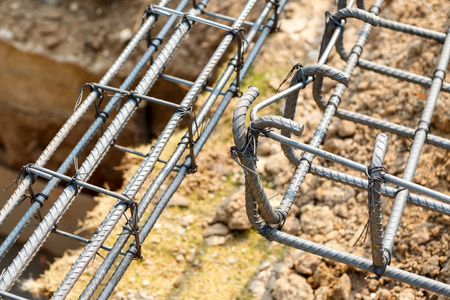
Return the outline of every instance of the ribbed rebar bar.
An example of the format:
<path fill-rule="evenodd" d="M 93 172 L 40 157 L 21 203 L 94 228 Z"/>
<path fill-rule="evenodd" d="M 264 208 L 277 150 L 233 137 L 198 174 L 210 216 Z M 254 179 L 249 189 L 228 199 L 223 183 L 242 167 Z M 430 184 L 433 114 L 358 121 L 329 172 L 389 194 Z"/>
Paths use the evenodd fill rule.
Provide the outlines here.
<path fill-rule="evenodd" d="M 365 115 L 360 113 L 354 112 L 339 108 L 336 112 L 336 116 L 342 119 L 348 120 L 357 123 L 365 125 L 385 131 L 393 133 L 408 138 L 414 138 L 415 131 L 411 128 L 396 124 L 391 122 Z M 426 143 L 445 149 L 450 150 L 450 140 L 445 138 L 430 134 L 428 134 L 425 141 Z"/>
<path fill-rule="evenodd" d="M 355 187 L 364 190 L 368 190 L 368 181 L 362 178 L 320 166 L 312 164 L 310 169 L 311 174 Z M 407 199 L 411 204 L 442 213 L 450 215 L 450 205 L 431 199 L 425 197 L 414 193 L 410 193 Z M 394 198 L 397 192 L 398 192 L 398 188 L 395 188 L 385 185 L 381 187 L 381 191 L 382 195 Z"/>
<path fill-rule="evenodd" d="M 382 248 L 383 234 L 381 200 L 381 187 L 385 181 L 382 179 L 383 163 L 387 149 L 388 135 L 381 133 L 376 136 L 373 150 L 369 166 L 367 170 L 367 175 L 369 179 L 368 193 L 369 223 L 371 235 L 371 245 L 374 273 L 379 277 L 383 275 L 386 265 L 390 259 L 390 255 L 386 257 L 386 253 Z"/>
<path fill-rule="evenodd" d="M 320 244 L 276 230 L 274 230 L 270 236 L 269 239 L 294 248 L 298 249 L 346 264 L 353 267 L 367 271 L 373 272 L 373 262 L 370 260 Z M 387 266 L 383 276 L 396 280 L 446 296 L 450 296 L 450 285 L 393 267 Z"/>
<path fill-rule="evenodd" d="M 69 133 L 100 95 L 96 92 L 92 91 L 85 100 L 80 103 L 76 108 L 74 112 L 60 129 L 38 158 L 35 164 L 39 166 L 45 166 L 45 165 L 62 142 Z M 156 20 L 156 16 L 150 15 L 116 60 L 111 66 L 99 82 L 102 84 L 108 84 L 117 73 L 145 35 L 151 28 Z M 26 175 L 20 183 L 14 193 L 0 211 L 0 227 L 7 217 L 18 204 L 26 191 L 31 185 L 33 181 L 31 176 Z M 169 2 L 169 0 L 163 0 L 158 4 L 161 6 L 166 6 Z"/>
<path fill-rule="evenodd" d="M 140 218 L 160 187 L 184 152 L 188 137 L 186 133 L 185 135 L 163 168 L 153 181 L 151 185 L 141 200 L 138 209 Z M 81 295 L 80 299 L 86 299 L 92 296 L 94 292 L 116 259 L 119 253 L 124 246 L 130 235 L 128 231 L 124 230 L 117 240 L 112 248 Z M 202 123 L 206 117 L 217 97 L 222 94 L 222 90 L 236 67 L 236 54 L 231 60 L 225 71 L 215 86 L 211 94 L 197 115 L 196 121 L 191 124 L 194 131 L 198 130 L 197 125 Z M 225 96 L 211 118 L 211 120 L 206 127 L 197 141 L 193 151 L 197 154 L 206 141 L 233 96 L 235 92 L 235 86 L 233 83 L 231 87 L 225 94 Z M 244 77 L 267 36 L 273 23 L 269 20 L 267 24 L 247 58 L 241 71 L 241 80 Z M 246 38 L 249 43 L 253 40 L 257 32 L 266 18 L 272 7 L 272 2 L 267 2 L 265 6 L 249 31 Z M 177 175 L 177 178 L 183 178 L 186 174 L 186 162 Z M 174 181 L 167 190 L 165 195 L 171 191 L 170 198 L 178 186 L 173 189 Z M 161 199 L 156 206 L 156 212 L 163 202 Z M 141 234 L 140 240 L 143 242 L 146 236 Z M 245 44 L 242 49 L 246 51 L 249 45 Z M 158 215 L 162 212 L 162 208 Z"/>
<path fill-rule="evenodd" d="M 304 67 L 295 73 L 290 85 L 292 87 L 296 85 L 300 82 L 306 83 L 303 77 L 307 78 L 313 75 L 318 75 L 322 77 L 327 77 L 332 79 L 347 86 L 351 76 L 340 71 L 335 68 L 326 65 L 320 64 L 315 64 L 308 66 Z M 299 91 L 287 95 L 284 113 L 284 118 L 292 120 L 294 119 L 297 103 Z M 296 165 L 299 165 L 300 157 L 292 148 L 283 144 L 281 146 L 283 151 L 290 161 Z M 282 128 L 281 134 L 287 137 L 290 137 L 290 133 L 286 130 Z"/>
<path fill-rule="evenodd" d="M 436 69 L 434 73 L 433 79 L 421 117 L 410 149 L 410 153 L 405 166 L 403 175 L 403 179 L 412 181 L 414 176 L 423 146 L 430 129 L 430 124 L 437 100 L 445 75 L 446 70 L 450 59 L 450 29 L 449 27 L 447 34 Z M 408 190 L 402 190 L 396 196 L 386 229 L 383 246 L 391 251 L 393 247 L 396 235 L 404 209 L 406 203 L 406 199 L 409 192 Z"/>
<path fill-rule="evenodd" d="M 57 170 L 58 173 L 63 174 L 67 172 L 73 163 L 74 159 L 80 154 L 95 134 L 102 126 L 105 120 L 103 116 L 108 116 L 122 99 L 123 95 L 119 94 L 115 94 L 107 103 L 103 110 L 103 114 L 96 117 L 93 123 L 85 133 Z M 0 261 L 6 254 L 17 239 L 30 219 L 36 214 L 37 210 L 41 207 L 40 203 L 43 203 L 60 181 L 58 178 L 52 178 L 41 192 L 36 197 L 36 201 L 34 201 L 30 207 L 4 241 L 0 247 Z M 149 47 L 133 69 L 121 85 L 119 89 L 128 89 L 150 59 L 161 43 L 162 39 L 166 36 L 177 19 L 175 17 L 168 20 L 165 25 L 149 46 Z M 183 0 L 180 4 L 180 8 L 183 9 L 189 1 Z M 138 35 L 140 41 L 142 33 Z M 40 164 L 36 163 L 37 167 Z M 150 16 L 149 18 L 155 18 Z"/>
<path fill-rule="evenodd" d="M 259 175 L 256 171 L 256 162 L 253 158 L 253 152 L 256 151 L 256 141 L 252 142 L 246 139 L 247 133 L 245 124 L 245 120 L 248 109 L 253 102 L 259 95 L 259 90 L 255 87 L 251 86 L 240 99 L 234 111 L 233 118 L 233 134 L 236 147 L 235 154 L 239 159 L 244 169 L 245 179 L 249 184 L 245 186 L 251 189 L 251 194 L 253 194 L 258 204 L 262 218 L 269 223 L 274 224 L 278 223 L 280 217 L 272 207 L 262 185 Z"/>
<path fill-rule="evenodd" d="M 123 214 L 129 206 L 128 202 L 119 201 L 108 214 L 107 216 L 91 239 L 90 243 L 85 247 L 75 263 L 60 285 L 53 295 L 51 299 L 61 299 L 67 296 L 73 286 L 89 263 L 95 256 L 100 246 L 106 239 Z M 186 36 L 193 24 L 187 17 L 183 22 L 179 23 L 177 29 L 155 60 L 150 69 L 155 68 L 151 78 L 149 78 L 149 82 L 143 81 L 136 87 L 136 92 L 144 94 L 150 89 L 167 63 Z M 153 168 L 155 161 L 153 161 L 153 165 L 149 164 L 148 159 L 145 159 L 125 188 L 122 194 L 128 198 L 133 199 Z M 177 126 L 186 111 L 179 110 L 173 115 L 177 118 L 172 117 L 168 126 L 172 123 L 172 131 Z M 202 9 L 204 9 L 209 0 L 202 0 L 195 9 L 190 10 L 189 15 L 199 15 Z M 187 107 L 193 103 L 188 103 L 184 100 L 180 103 L 180 107 Z"/>

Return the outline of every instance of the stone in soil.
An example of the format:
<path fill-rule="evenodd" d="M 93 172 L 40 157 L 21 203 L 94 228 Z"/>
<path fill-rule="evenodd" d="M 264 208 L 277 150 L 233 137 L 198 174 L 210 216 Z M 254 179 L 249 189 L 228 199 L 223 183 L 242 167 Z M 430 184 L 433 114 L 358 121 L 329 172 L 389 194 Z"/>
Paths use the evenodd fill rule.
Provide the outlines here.
<path fill-rule="evenodd" d="M 311 287 L 307 282 L 305 278 L 295 273 L 293 273 L 286 277 L 280 277 L 275 283 L 272 290 L 272 296 L 275 300 L 288 299 L 310 300 L 314 299 L 313 291 Z"/>

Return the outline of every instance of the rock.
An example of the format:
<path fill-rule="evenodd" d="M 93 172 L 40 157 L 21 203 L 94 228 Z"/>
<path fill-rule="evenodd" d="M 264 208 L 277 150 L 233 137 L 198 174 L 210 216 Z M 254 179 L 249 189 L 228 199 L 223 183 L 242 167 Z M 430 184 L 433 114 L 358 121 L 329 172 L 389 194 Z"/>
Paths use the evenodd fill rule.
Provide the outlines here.
<path fill-rule="evenodd" d="M 316 270 L 318 266 L 322 261 L 321 257 L 310 253 L 304 252 L 302 252 L 297 254 L 294 258 L 294 267 L 296 272 L 301 275 L 305 276 L 309 276 L 313 275 Z"/>
<path fill-rule="evenodd" d="M 287 159 L 284 155 L 283 152 L 280 152 L 275 154 L 268 157 L 267 161 L 265 165 L 264 171 L 270 175 L 274 176 L 278 176 L 287 168 L 285 167 L 290 165 Z"/>
<path fill-rule="evenodd" d="M 316 290 L 314 294 L 315 298 L 313 299 L 318 300 L 326 300 L 329 291 L 329 287 L 325 286 L 321 286 Z"/>
<path fill-rule="evenodd" d="M 342 185 L 338 186 L 334 183 L 330 181 L 326 181 L 316 190 L 316 196 L 320 202 L 333 208 L 337 204 L 342 204 L 347 202 L 349 198 L 354 197 L 356 193 L 353 187 Z"/>
<path fill-rule="evenodd" d="M 332 283 L 336 281 L 337 278 L 334 275 L 332 270 L 323 262 L 317 267 L 317 268 L 312 278 L 312 284 L 313 288 L 317 288 L 320 286 L 328 286 Z"/>
<path fill-rule="evenodd" d="M 425 262 L 422 270 L 423 274 L 428 275 L 432 278 L 436 277 L 440 272 L 439 260 L 439 256 L 438 255 L 434 255 Z"/>
<path fill-rule="evenodd" d="M 222 223 L 227 224 L 230 230 L 246 230 L 251 228 L 251 225 L 247 217 L 245 207 L 245 192 L 243 188 L 233 191 L 226 199 L 225 199 L 220 203 L 216 211 L 216 214 L 213 222 L 215 223 L 219 222 Z M 277 194 L 274 190 L 269 189 L 265 189 L 266 193 L 269 198 Z"/>
<path fill-rule="evenodd" d="M 392 298 L 391 295 L 390 291 L 387 289 L 382 288 L 380 289 L 379 290 L 379 300 L 390 300 Z"/>
<path fill-rule="evenodd" d="M 131 28 L 123 28 L 119 33 L 119 38 L 122 42 L 126 42 L 130 40 L 133 36 L 133 32 Z"/>
<path fill-rule="evenodd" d="M 338 138 L 332 138 L 326 140 L 323 145 L 324 150 L 329 152 L 338 154 L 339 152 L 345 148 L 345 142 L 342 140 Z"/>
<path fill-rule="evenodd" d="M 275 283 L 272 290 L 272 297 L 277 300 L 278 299 L 289 299 L 308 300 L 312 300 L 314 299 L 312 287 L 307 283 L 306 279 L 299 275 L 294 273 L 293 273 L 288 276 L 279 278 Z"/>
<path fill-rule="evenodd" d="M 426 243 L 430 240 L 430 232 L 429 234 L 430 229 L 429 228 L 433 226 L 432 224 L 427 222 L 423 222 L 417 227 L 411 237 L 411 241 L 416 243 L 419 245 L 425 244 Z"/>
<path fill-rule="evenodd" d="M 184 216 L 181 220 L 180 225 L 184 227 L 187 227 L 192 224 L 195 220 L 195 218 L 193 214 L 191 214 Z"/>
<path fill-rule="evenodd" d="M 216 211 L 216 215 L 213 222 L 220 222 L 228 225 L 229 228 L 233 230 L 246 230 L 251 228 L 251 224 L 250 224 L 246 215 L 245 208 L 245 192 L 243 188 L 233 192 L 224 200 L 220 203 Z"/>
<path fill-rule="evenodd" d="M 255 278 L 249 285 L 249 289 L 252 294 L 252 299 L 259 300 L 272 300 L 271 291 L 272 287 L 275 282 L 275 277 L 273 273 L 273 269 L 270 265 L 270 263 L 266 261 L 261 264 L 258 269 L 257 274 Z"/>
<path fill-rule="evenodd" d="M 229 235 L 223 236 L 210 236 L 206 238 L 205 239 L 205 243 L 209 246 L 216 246 L 223 245 L 229 240 L 233 237 L 232 236 L 230 233 Z"/>
<path fill-rule="evenodd" d="M 297 218 L 293 216 L 294 217 L 289 217 L 287 218 L 284 226 L 283 227 L 283 231 L 290 234 L 295 235 L 297 235 L 300 229 L 300 220 Z"/>
<path fill-rule="evenodd" d="M 409 288 L 403 290 L 402 291 L 401 289 L 398 300 L 413 300 L 415 299 L 415 295 L 413 290 Z"/>
<path fill-rule="evenodd" d="M 351 285 L 350 279 L 348 275 L 344 273 L 339 279 L 338 283 L 335 286 L 332 291 L 329 295 L 328 299 L 331 300 L 346 300 L 350 299 Z"/>
<path fill-rule="evenodd" d="M 204 235 L 205 238 L 212 236 L 225 236 L 229 234 L 230 233 L 229 228 L 225 225 L 221 223 L 215 223 L 205 230 Z"/>
<path fill-rule="evenodd" d="M 337 135 L 342 138 L 352 137 L 356 132 L 356 124 L 350 121 L 344 120 L 342 120 L 339 124 L 339 126 L 337 130 Z"/>
<path fill-rule="evenodd" d="M 179 194 L 180 193 L 175 193 L 172 197 L 168 203 L 168 206 L 175 206 L 184 207 L 188 207 L 190 203 L 190 199 L 184 196 Z"/>
<path fill-rule="evenodd" d="M 280 152 L 280 147 L 275 143 L 271 140 L 266 138 L 260 138 L 259 141 L 257 150 L 257 154 L 261 156 L 267 156 Z"/>
<path fill-rule="evenodd" d="M 329 207 L 325 206 L 315 206 L 310 204 L 301 208 L 301 214 L 300 219 L 302 230 L 302 232 L 312 235 L 320 234 L 324 235 L 326 234 L 334 229 L 334 221 L 335 217 Z"/>

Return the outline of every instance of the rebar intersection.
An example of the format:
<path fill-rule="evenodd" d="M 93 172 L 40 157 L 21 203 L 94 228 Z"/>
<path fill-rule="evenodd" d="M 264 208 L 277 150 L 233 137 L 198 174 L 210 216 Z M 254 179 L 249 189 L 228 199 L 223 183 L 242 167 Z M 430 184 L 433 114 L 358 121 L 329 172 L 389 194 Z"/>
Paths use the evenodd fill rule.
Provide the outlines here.
<path fill-rule="evenodd" d="M 69 183 L 8 268 L 4 269 L 0 277 L 0 296 L 16 299 L 22 298 L 7 292 L 12 287 L 46 239 L 52 233 L 56 232 L 88 243 L 51 299 L 62 299 L 66 297 L 83 272 L 101 248 L 110 250 L 80 298 L 84 299 L 91 298 L 114 263 L 123 255 L 119 266 L 98 297 L 102 299 L 108 298 L 133 259 L 140 258 L 140 247 L 172 196 L 185 176 L 196 171 L 196 157 L 201 150 L 232 98 L 240 93 L 239 85 L 249 69 L 265 40 L 277 25 L 276 20 L 287 1 L 266 1 L 256 13 L 257 17 L 248 22 L 250 11 L 255 12 L 256 0 L 250 0 L 242 4 L 242 9 L 236 18 L 206 11 L 209 0 L 193 1 L 194 7 L 185 13 L 189 0 L 181 0 L 175 10 L 167 8 L 168 0 L 162 0 L 158 5 L 150 4 L 144 14 L 141 28 L 117 60 L 99 83 L 90 83 L 83 86 L 91 89 L 90 94 L 83 101 L 81 91 L 73 114 L 44 151 L 35 164 L 29 164 L 22 169 L 17 189 L 0 212 L 0 223 L 4 222 L 12 210 L 19 205 L 29 190 L 33 204 L 0 247 L 0 258 L 4 257 L 26 225 L 49 198 L 50 193 L 61 180 Z M 194 82 L 164 74 L 163 70 L 190 31 L 199 22 L 217 28 L 223 39 Z M 56 225 L 83 187 L 116 198 L 116 202 L 96 232 L 89 240 L 56 229 Z M 141 153 L 116 144 L 117 137 L 142 101 L 149 101 L 174 108 L 174 112 L 164 129 L 148 153 Z M 87 183 L 88 179 L 112 147 L 145 157 L 143 161 L 121 194 Z M 96 112 L 95 120 L 56 172 L 48 169 L 45 165 L 71 130 L 91 106 L 95 106 Z M 180 104 L 146 95 L 158 78 L 190 86 L 189 90 Z M 148 49 L 119 88 L 112 87 L 108 84 L 139 43 L 147 35 Z M 188 129 L 168 160 L 161 160 L 160 155 L 182 120 L 188 118 Z M 212 88 L 205 85 L 220 61 L 238 41 L 238 51 L 230 60 L 226 68 L 219 74 L 219 80 Z M 173 171 L 178 172 L 162 196 L 141 228 L 137 225 L 161 186 Z M 76 161 L 81 152 L 101 128 L 101 136 L 72 177 L 64 175 Z M 112 248 L 102 245 L 121 218 L 129 209 L 131 215 Z M 157 161 L 164 163 L 164 167 L 159 171 L 139 203 L 134 199 L 152 172 Z M 43 191 L 36 194 L 31 189 L 37 175 L 50 181 Z M 208 92 L 209 96 L 198 112 L 194 112 L 193 106 L 202 91 Z M 149 32 L 156 21 L 165 18 L 166 22 L 160 32 L 152 38 Z M 147 62 L 151 62 L 149 69 L 134 89 L 129 89 Z M 115 95 L 100 108 L 98 100 L 108 91 Z M 134 242 L 126 253 L 122 249 L 133 234 Z M 174 31 L 166 43 L 162 43 L 170 31 Z M 228 81 L 234 78 L 235 73 L 236 77 L 229 87 L 225 87 Z M 189 154 L 183 162 L 181 158 L 184 153 Z M 213 112 L 213 104 L 219 104 Z M 223 22 L 233 23 L 226 26 Z M 103 129 L 105 123 L 108 127 Z"/>
<path fill-rule="evenodd" d="M 252 225 L 260 234 L 268 239 L 358 268 L 375 273 L 375 279 L 385 276 L 450 297 L 450 285 L 399 269 L 390 266 L 395 236 L 398 230 L 406 201 L 448 215 L 450 211 L 450 196 L 419 185 L 412 182 L 424 142 L 450 151 L 450 140 L 430 134 L 430 123 L 439 92 L 448 92 L 448 84 L 444 79 L 450 56 L 450 30 L 445 34 L 377 17 L 383 0 L 376 0 L 369 11 L 364 10 L 362 1 L 358 1 L 358 8 L 351 8 L 355 1 L 339 1 L 337 13 L 328 16 L 317 65 L 301 67 L 294 75 L 289 88 L 255 105 L 250 114 L 251 123 L 246 130 L 245 119 L 249 107 L 259 95 L 257 87 L 250 87 L 244 94 L 235 108 L 233 119 L 233 130 L 235 145 L 231 150 L 233 156 L 239 158 L 245 174 L 245 194 L 247 215 Z M 290 209 L 308 172 L 321 177 L 363 189 L 368 190 L 369 226 L 371 238 L 372 260 L 328 247 L 281 231 Z M 429 87 L 429 92 L 417 129 L 409 128 L 369 116 L 339 108 L 348 80 L 356 66 L 382 74 Z M 370 166 L 366 166 L 335 154 L 319 149 L 333 116 L 348 120 L 387 132 L 414 139 L 402 179 L 389 174 L 383 163 L 389 137 L 383 133 L 376 135 Z M 443 44 L 440 58 L 432 78 L 381 65 L 360 58 L 372 26 L 379 26 L 431 39 Z M 264 136 L 281 143 L 284 154 L 297 167 L 278 209 L 273 209 L 263 189 L 260 177 L 256 171 L 258 136 Z M 294 121 L 299 91 L 313 81 L 313 95 L 315 101 L 324 113 L 308 145 L 290 138 L 291 134 L 301 135 L 304 126 Z M 343 32 L 346 19 L 351 17 L 363 21 L 357 41 L 349 55 L 343 47 Z M 367 179 L 312 164 L 315 155 L 337 163 L 365 174 Z M 384 234 L 381 215 L 381 194 L 396 198 Z M 270 115 L 258 117 L 257 113 L 262 109 L 286 97 L 286 103 L 283 117 Z M 342 59 L 347 61 L 345 69 L 341 71 L 325 65 L 334 45 Z M 326 101 L 322 94 L 323 77 L 329 77 L 338 82 L 330 99 Z M 270 128 L 281 129 L 281 134 L 273 132 Z M 384 183 L 391 183 L 398 187 L 389 187 Z M 298 154 L 294 149 L 303 150 L 302 155 Z"/>

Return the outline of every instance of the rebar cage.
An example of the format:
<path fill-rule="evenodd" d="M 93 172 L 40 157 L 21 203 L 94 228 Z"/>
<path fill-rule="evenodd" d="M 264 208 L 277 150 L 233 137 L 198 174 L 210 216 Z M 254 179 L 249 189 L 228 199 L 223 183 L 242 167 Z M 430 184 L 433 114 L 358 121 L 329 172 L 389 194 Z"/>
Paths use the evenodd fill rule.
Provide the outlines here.
<path fill-rule="evenodd" d="M 440 91 L 448 93 L 449 84 L 444 79 L 450 56 L 450 31 L 442 33 L 378 17 L 383 0 L 376 0 L 367 12 L 362 1 L 357 1 L 357 8 L 352 8 L 355 1 L 339 1 L 336 14 L 328 13 L 318 63 L 310 66 L 295 65 L 290 74 L 295 71 L 289 88 L 255 105 L 249 114 L 251 122 L 246 130 L 245 118 L 250 106 L 259 95 L 258 87 L 251 87 L 245 92 L 235 109 L 233 120 L 233 130 L 235 146 L 231 148 L 232 157 L 238 158 L 245 173 L 245 192 L 247 216 L 257 232 L 268 239 L 361 269 L 375 273 L 374 279 L 386 276 L 445 296 L 450 296 L 450 285 L 390 266 L 395 237 L 399 228 L 406 202 L 449 215 L 450 196 L 412 182 L 424 143 L 450 150 L 450 140 L 430 134 L 430 123 Z M 372 260 L 339 250 L 280 231 L 308 173 L 368 191 L 368 227 L 370 231 Z M 345 101 L 344 92 L 356 66 L 387 76 L 414 83 L 429 88 L 418 126 L 413 129 L 367 115 L 338 108 L 341 101 Z M 413 139 L 408 158 L 401 178 L 388 174 L 389 167 L 383 164 L 388 142 L 388 135 L 380 132 L 376 137 L 370 162 L 368 167 L 353 160 L 319 149 L 334 116 L 392 134 Z M 431 78 L 390 67 L 360 58 L 373 26 L 378 26 L 432 40 L 443 44 L 438 63 Z M 273 209 L 264 191 L 260 177 L 256 171 L 258 139 L 261 135 L 280 143 L 285 155 L 296 168 L 279 208 Z M 323 113 L 311 140 L 306 144 L 291 138 L 291 134 L 300 136 L 305 128 L 294 120 L 299 91 L 313 82 L 313 98 Z M 347 18 L 355 18 L 365 23 L 360 27 L 358 38 L 350 53 L 345 50 L 343 42 L 343 31 Z M 316 156 L 362 173 L 366 177 L 359 177 L 312 163 Z M 258 117 L 258 111 L 285 98 L 286 102 L 283 116 L 269 115 Z M 388 222 L 384 231 L 382 222 L 381 195 L 395 198 Z M 326 65 L 329 56 L 335 45 L 340 57 L 347 63 L 343 71 Z M 323 77 L 328 77 L 338 82 L 328 102 L 322 94 Z M 270 128 L 281 129 L 281 134 L 274 132 Z M 294 149 L 298 149 L 303 152 L 299 155 Z"/>

